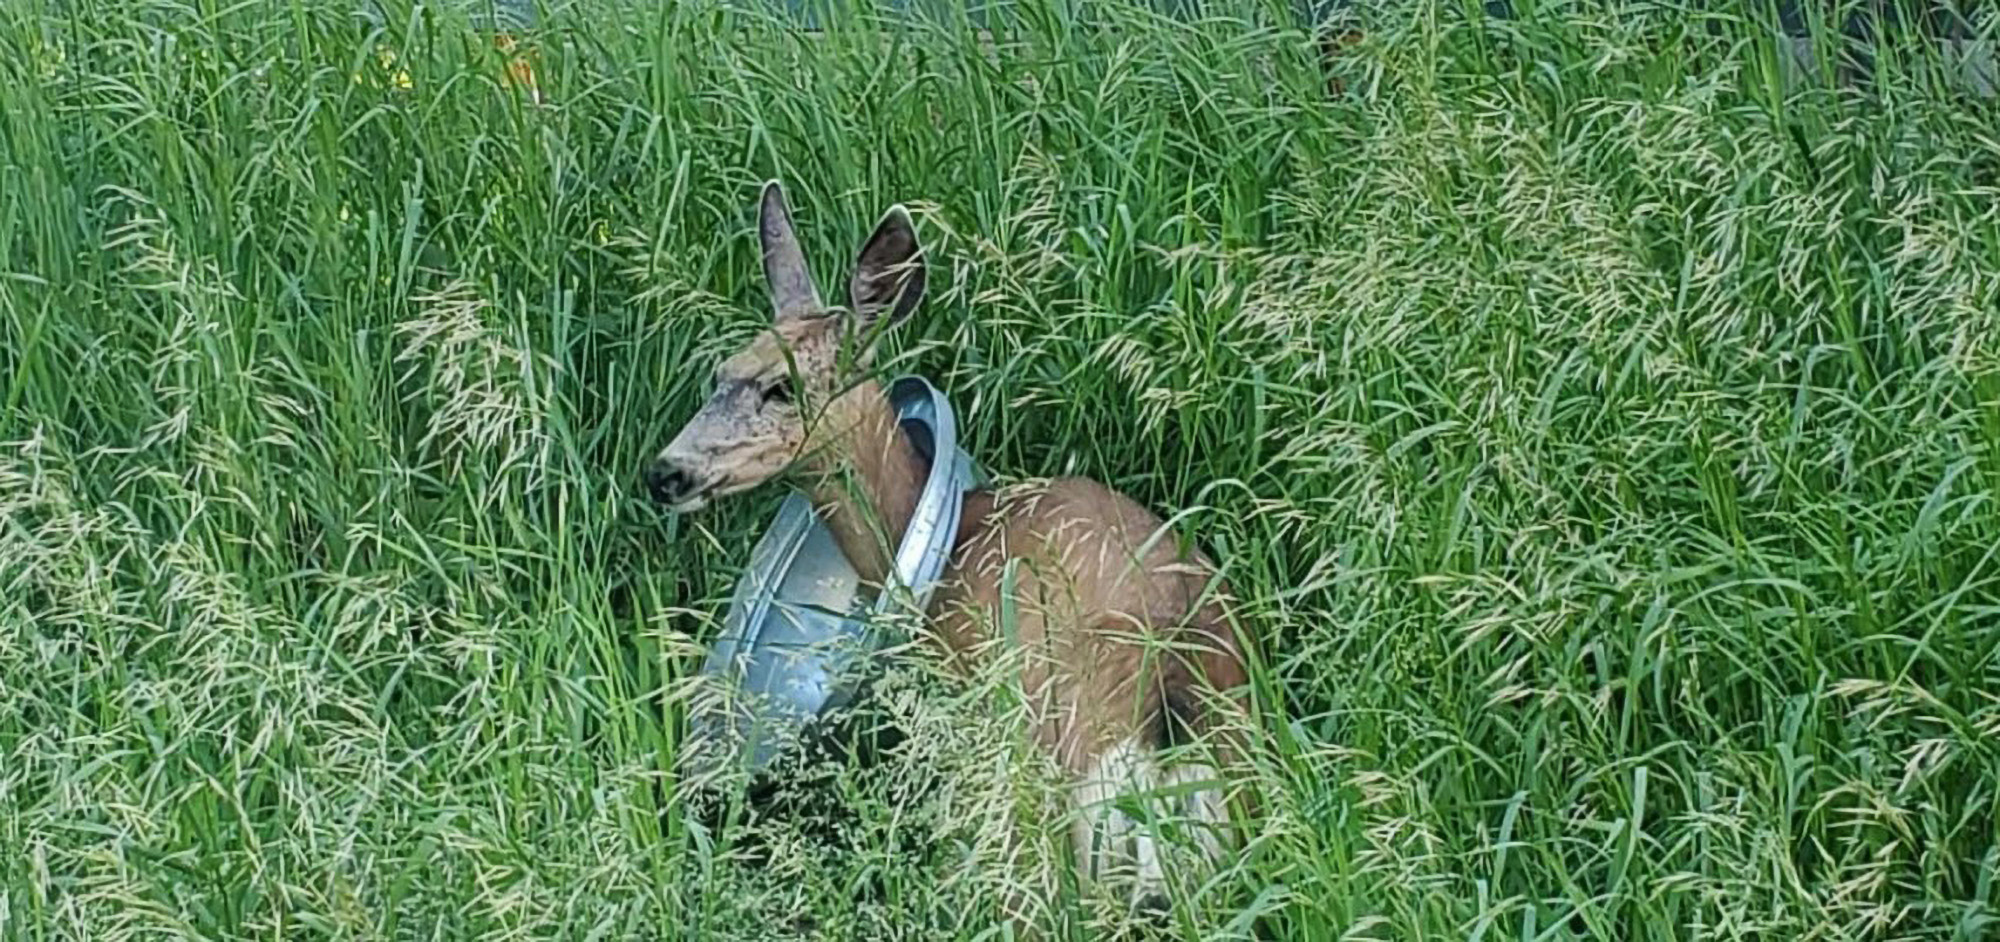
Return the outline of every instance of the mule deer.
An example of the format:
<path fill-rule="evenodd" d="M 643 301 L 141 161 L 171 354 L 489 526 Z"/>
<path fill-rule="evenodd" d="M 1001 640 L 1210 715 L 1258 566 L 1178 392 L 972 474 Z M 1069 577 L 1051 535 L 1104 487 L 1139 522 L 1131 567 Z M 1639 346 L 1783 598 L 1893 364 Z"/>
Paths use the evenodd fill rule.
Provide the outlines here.
<path fill-rule="evenodd" d="M 1193 861 L 1211 866 L 1235 846 L 1228 807 L 1248 808 L 1248 798 L 1231 797 L 1229 770 L 1244 744 L 1228 717 L 1247 717 L 1246 665 L 1239 642 L 1225 622 L 1226 587 L 1200 551 L 1177 552 L 1160 519 L 1131 499 L 1091 480 L 1073 477 L 968 494 L 949 562 L 929 605 L 927 639 L 942 648 L 945 664 L 964 668 L 1009 642 L 998 618 L 1008 608 L 1013 641 L 1030 656 L 1017 675 L 1035 741 L 1061 770 L 1076 816 L 1069 832 L 1085 879 L 1109 887 L 1136 909 L 1158 911 L 1167 903 L 1165 847 L 1114 803 L 1167 802 L 1200 832 Z M 881 385 L 867 375 L 873 336 L 908 319 L 925 291 L 925 270 L 910 217 L 900 205 L 889 210 L 860 250 L 846 309 L 823 305 L 807 266 L 781 186 L 773 181 L 762 192 L 759 229 L 764 272 L 775 307 L 775 322 L 715 369 L 713 394 L 648 467 L 645 482 L 656 500 L 685 513 L 798 468 L 818 510 L 864 582 L 879 586 L 892 572 L 893 549 L 912 513 L 929 466 L 902 430 Z M 1183 742 L 1207 748 L 1207 758 L 1175 759 Z"/>

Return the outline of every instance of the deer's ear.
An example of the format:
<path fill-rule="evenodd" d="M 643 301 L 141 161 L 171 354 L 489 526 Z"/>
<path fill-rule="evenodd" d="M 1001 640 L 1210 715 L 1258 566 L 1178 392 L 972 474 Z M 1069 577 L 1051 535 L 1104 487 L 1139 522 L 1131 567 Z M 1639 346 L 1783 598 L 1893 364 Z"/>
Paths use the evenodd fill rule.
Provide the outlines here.
<path fill-rule="evenodd" d="M 774 180 L 765 183 L 760 204 L 759 234 L 765 278 L 772 297 L 776 319 L 780 320 L 818 312 L 823 307 L 794 229 L 790 213 L 781 184 Z"/>
<path fill-rule="evenodd" d="M 850 284 L 851 308 L 863 321 L 871 323 L 885 314 L 892 325 L 908 317 L 921 299 L 926 283 L 925 267 L 910 216 L 900 204 L 887 212 L 861 250 Z"/>

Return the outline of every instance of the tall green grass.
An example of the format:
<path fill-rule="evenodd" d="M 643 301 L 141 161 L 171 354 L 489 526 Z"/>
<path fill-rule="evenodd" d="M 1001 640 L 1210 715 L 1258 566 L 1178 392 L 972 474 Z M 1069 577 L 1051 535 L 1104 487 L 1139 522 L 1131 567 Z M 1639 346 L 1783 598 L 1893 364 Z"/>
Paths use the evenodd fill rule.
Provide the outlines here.
<path fill-rule="evenodd" d="M 909 203 L 931 251 L 933 291 L 892 366 L 925 373 L 955 398 L 971 450 L 1002 478 L 1088 472 L 1184 521 L 1229 571 L 1259 641 L 1265 821 L 1245 857 L 1180 912 L 1179 938 L 1976 940 L 1994 936 L 2000 843 L 2000 113 L 1945 91 L 1913 55 L 1868 95 L 1784 83 L 1766 30 L 1747 21 L 1551 4 L 1508 24 L 1429 4 L 1378 18 L 1331 99 L 1307 33 L 1256 8 L 1191 24 L 1116 4 L 1028 3 L 991 53 L 962 19 L 875 32 L 837 14 L 824 35 L 704 3 L 581 2 L 550 11 L 536 35 L 544 109 L 509 88 L 486 36 L 390 2 L 379 27 L 340 4 L 26 0 L 0 8 L 0 934 L 17 939 L 994 938 L 998 894 L 984 817 L 1003 778 L 969 697 L 898 700 L 920 747 L 884 769 L 826 770 L 810 814 L 695 813 L 674 778 L 678 679 L 690 670 L 778 488 L 686 520 L 644 502 L 637 473 L 696 404 L 713 360 L 766 317 L 750 227 L 757 183 L 782 176 L 826 286 L 888 203 Z"/>

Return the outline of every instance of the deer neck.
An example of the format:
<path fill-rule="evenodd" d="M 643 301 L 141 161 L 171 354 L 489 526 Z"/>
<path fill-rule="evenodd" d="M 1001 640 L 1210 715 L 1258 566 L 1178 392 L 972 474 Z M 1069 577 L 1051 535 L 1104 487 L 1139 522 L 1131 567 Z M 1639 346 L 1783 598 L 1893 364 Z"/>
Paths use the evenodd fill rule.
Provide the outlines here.
<path fill-rule="evenodd" d="M 880 587 L 890 575 L 895 550 L 914 513 L 930 468 L 902 428 L 897 414 L 879 383 L 869 379 L 830 402 L 821 420 L 834 432 L 826 447 L 815 449 L 805 461 L 811 500 L 863 583 Z"/>

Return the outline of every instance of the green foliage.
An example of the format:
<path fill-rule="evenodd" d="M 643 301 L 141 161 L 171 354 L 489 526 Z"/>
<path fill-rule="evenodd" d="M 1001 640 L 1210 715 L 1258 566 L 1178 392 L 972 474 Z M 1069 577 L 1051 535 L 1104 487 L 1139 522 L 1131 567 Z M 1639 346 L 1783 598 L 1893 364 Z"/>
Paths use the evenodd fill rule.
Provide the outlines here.
<path fill-rule="evenodd" d="M 389 2 L 378 24 L 342 4 L 39 0 L 0 6 L 0 928 L 6 938 L 982 938 L 996 901 L 969 773 L 825 770 L 816 810 L 756 819 L 694 814 L 675 786 L 676 680 L 689 671 L 778 489 L 676 520 L 645 503 L 638 472 L 697 403 L 713 360 L 765 317 L 752 230 L 757 184 L 785 178 L 808 250 L 827 282 L 889 202 L 909 203 L 931 252 L 932 292 L 890 367 L 925 372 L 955 398 L 970 448 L 1005 478 L 1088 472 L 1181 520 L 1227 567 L 1260 641 L 1268 825 L 1213 892 L 1183 906 L 1185 938 L 1983 939 L 1993 932 L 2000 849 L 2000 113 L 1947 93 L 1915 55 L 1869 95 L 1787 85 L 1755 23 L 1543 8 L 1519 22 L 1464 21 L 1450 4 L 1385 18 L 1337 63 L 1346 91 L 1330 98 L 1310 35 L 1258 8 L 1189 24 L 1114 3 L 1029 3 L 992 47 L 951 16 L 875 31 L 856 12 L 817 35 L 714 4 L 586 2 L 550 10 L 533 37 L 545 107 L 527 102 L 484 33 Z M 970 697 L 899 700 L 934 770 L 979 742 Z"/>

